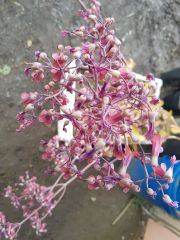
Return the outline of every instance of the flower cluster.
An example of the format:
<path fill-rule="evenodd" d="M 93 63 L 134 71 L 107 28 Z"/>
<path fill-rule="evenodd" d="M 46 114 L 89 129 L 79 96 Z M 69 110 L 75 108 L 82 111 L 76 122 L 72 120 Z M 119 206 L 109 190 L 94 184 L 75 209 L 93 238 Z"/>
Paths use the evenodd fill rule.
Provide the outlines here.
<path fill-rule="evenodd" d="M 159 134 L 155 132 L 155 119 L 159 110 L 159 100 L 154 93 L 156 86 L 153 74 L 148 74 L 145 82 L 141 82 L 136 79 L 136 75 L 127 68 L 125 60 L 120 50 L 121 42 L 116 36 L 112 26 L 114 22 L 113 18 L 102 18 L 100 11 L 100 2 L 96 0 L 91 0 L 91 8 L 80 12 L 80 16 L 84 19 L 84 25 L 72 31 L 66 31 L 62 32 L 63 37 L 70 36 L 79 36 L 81 44 L 77 47 L 58 45 L 56 50 L 50 57 L 46 52 L 35 51 L 35 62 L 29 63 L 25 71 L 26 75 L 31 77 L 32 81 L 36 84 L 42 83 L 43 87 L 40 91 L 25 93 L 21 95 L 25 110 L 17 115 L 17 120 L 20 125 L 17 131 L 22 131 L 38 122 L 50 127 L 59 121 L 64 120 L 63 129 L 66 133 L 68 124 L 74 125 L 73 139 L 68 142 L 61 140 L 61 136 L 54 136 L 48 141 L 42 140 L 41 144 L 44 148 L 42 159 L 52 163 L 51 174 L 58 176 L 53 185 L 47 187 L 36 183 L 36 177 L 29 178 L 28 172 L 25 177 L 21 176 L 14 188 L 8 186 L 5 190 L 5 195 L 15 207 L 22 210 L 24 219 L 19 223 L 9 225 L 2 212 L 0 218 L 0 231 L 3 236 L 10 239 L 14 239 L 23 223 L 29 220 L 31 225 L 38 235 L 46 231 L 46 225 L 44 221 L 47 216 L 51 215 L 52 211 L 61 200 L 68 185 L 76 179 L 87 183 L 89 190 L 103 188 L 109 190 L 117 185 L 125 192 L 132 190 L 139 193 L 141 186 L 140 181 L 133 182 L 127 168 L 135 157 L 142 162 L 146 176 L 144 180 L 146 184 L 147 194 L 154 197 L 159 190 L 162 192 L 162 200 L 171 206 L 178 207 L 177 202 L 173 202 L 170 197 L 162 191 L 164 187 L 160 181 L 161 177 L 168 184 L 173 181 L 173 167 L 176 162 L 175 156 L 171 157 L 171 166 L 167 171 L 165 166 L 158 163 L 158 156 L 162 150 L 161 146 L 163 141 Z M 144 151 L 138 138 L 137 131 L 145 136 L 152 144 L 152 159 Z M 69 106 L 69 101 L 66 92 L 75 93 L 75 101 L 73 110 Z M 160 185 L 159 189 L 151 189 L 148 184 L 149 179 L 153 179 Z M 93 175 L 87 175 L 87 170 L 92 167 L 97 173 Z M 149 176 L 146 165 L 151 165 L 153 172 L 152 176 Z"/>

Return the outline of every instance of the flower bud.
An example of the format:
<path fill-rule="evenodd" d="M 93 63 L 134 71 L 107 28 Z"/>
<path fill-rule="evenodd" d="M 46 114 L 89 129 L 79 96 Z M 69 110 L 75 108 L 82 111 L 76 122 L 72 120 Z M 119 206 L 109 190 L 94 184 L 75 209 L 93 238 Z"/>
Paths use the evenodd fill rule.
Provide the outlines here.
<path fill-rule="evenodd" d="M 131 137 L 134 142 L 136 143 L 140 142 L 139 141 L 138 137 L 134 134 L 131 133 Z"/>
<path fill-rule="evenodd" d="M 51 87 L 53 87 L 55 84 L 55 82 L 51 81 L 50 81 L 48 85 Z"/>
<path fill-rule="evenodd" d="M 86 179 L 89 184 L 94 184 L 96 180 L 94 176 L 93 175 L 89 175 L 91 176 L 87 176 L 89 177 Z"/>
<path fill-rule="evenodd" d="M 117 38 L 115 38 L 115 43 L 116 45 L 120 45 L 121 43 L 121 41 Z"/>
<path fill-rule="evenodd" d="M 88 151 L 88 152 L 92 150 L 92 148 L 91 144 L 86 144 L 85 149 L 86 147 L 86 151 Z"/>
<path fill-rule="evenodd" d="M 122 123 L 121 127 L 123 131 L 127 132 L 129 129 L 129 127 L 127 125 L 123 124 Z"/>
<path fill-rule="evenodd" d="M 96 148 L 99 149 L 103 149 L 105 147 L 106 143 L 103 138 L 99 138 L 96 143 Z"/>
<path fill-rule="evenodd" d="M 61 111 L 65 113 L 66 114 L 70 114 L 70 110 L 66 105 L 62 105 L 64 106 L 61 106 Z"/>
<path fill-rule="evenodd" d="M 32 100 L 36 100 L 37 96 L 38 96 L 38 92 L 32 92 L 30 93 L 30 97 Z"/>
<path fill-rule="evenodd" d="M 57 49 L 61 51 L 62 49 L 63 51 L 64 46 L 62 44 L 58 44 Z"/>
<path fill-rule="evenodd" d="M 146 192 L 147 192 L 148 195 L 153 196 L 155 195 L 155 191 L 151 188 L 147 188 Z"/>
<path fill-rule="evenodd" d="M 113 35 L 108 35 L 106 38 L 107 40 L 111 42 L 115 40 L 114 39 Z"/>
<path fill-rule="evenodd" d="M 110 101 L 109 97 L 108 96 L 104 96 L 106 97 L 103 97 L 103 105 L 108 105 Z"/>
<path fill-rule="evenodd" d="M 94 21 L 98 20 L 97 19 L 96 15 L 89 15 L 89 19 Z"/>
<path fill-rule="evenodd" d="M 42 66 L 43 65 L 39 62 L 35 62 L 32 64 L 32 68 L 36 69 L 40 69 Z"/>
<path fill-rule="evenodd" d="M 77 51 L 72 54 L 74 58 L 79 58 L 81 54 L 79 53 L 81 52 Z"/>
<path fill-rule="evenodd" d="M 124 177 L 126 174 L 127 168 L 128 167 L 124 165 L 120 168 L 119 173 L 120 175 Z"/>
<path fill-rule="evenodd" d="M 46 59 L 47 58 L 47 54 L 45 52 L 41 52 L 39 56 L 41 60 Z"/>
<path fill-rule="evenodd" d="M 80 26 L 79 29 L 80 31 L 84 32 L 85 30 L 85 26 Z"/>
<path fill-rule="evenodd" d="M 49 85 L 45 85 L 44 88 L 46 91 L 50 90 L 50 89 Z"/>
<path fill-rule="evenodd" d="M 82 36 L 84 35 L 82 31 L 75 31 L 75 34 L 80 37 L 84 37 Z"/>
<path fill-rule="evenodd" d="M 33 110 L 34 109 L 34 105 L 32 103 L 28 103 L 30 104 L 27 104 L 26 108 L 25 106 L 25 111 Z"/>
<path fill-rule="evenodd" d="M 156 89 L 157 85 L 155 81 L 150 81 L 149 84 L 149 86 L 153 88 L 154 89 Z"/>
<path fill-rule="evenodd" d="M 73 112 L 73 116 L 78 119 L 81 119 L 82 117 L 82 111 L 77 111 L 79 110 Z"/>
<path fill-rule="evenodd" d="M 81 95 L 79 98 L 79 100 L 83 102 L 87 100 L 85 99 L 87 99 L 85 95 Z"/>
<path fill-rule="evenodd" d="M 164 177 L 167 178 L 169 183 L 172 182 L 173 182 L 173 168 L 171 167 L 165 172 Z"/>
<path fill-rule="evenodd" d="M 95 170 L 100 171 L 101 169 L 101 165 L 99 163 L 95 163 L 94 166 Z"/>
<path fill-rule="evenodd" d="M 151 81 L 155 79 L 153 74 L 152 73 L 148 73 L 150 74 L 147 74 L 146 79 Z"/>
<path fill-rule="evenodd" d="M 95 50 L 96 46 L 96 45 L 92 43 L 90 44 L 89 45 L 89 51 L 92 52 Z"/>
<path fill-rule="evenodd" d="M 105 22 L 109 24 L 115 23 L 113 22 L 115 21 L 114 18 L 105 18 Z"/>
<path fill-rule="evenodd" d="M 161 154 L 164 150 L 162 146 L 161 145 L 159 153 L 160 152 Z"/>
<path fill-rule="evenodd" d="M 172 200 L 169 195 L 165 194 L 164 194 L 162 198 L 164 202 L 168 203 L 166 204 L 171 204 L 172 202 Z"/>
<path fill-rule="evenodd" d="M 117 47 L 115 46 L 116 47 L 112 47 L 109 52 L 109 53 L 114 54 L 118 51 Z"/>
<path fill-rule="evenodd" d="M 155 112 L 149 112 L 149 120 L 152 122 L 154 122 L 157 115 L 157 113 Z"/>
<path fill-rule="evenodd" d="M 109 72 L 111 72 L 112 76 L 117 77 L 117 78 L 120 77 L 120 71 L 119 70 L 115 70 L 113 69 Z"/>
<path fill-rule="evenodd" d="M 84 54 L 84 59 L 90 59 L 90 55 L 88 54 Z"/>
<path fill-rule="evenodd" d="M 158 165 L 158 156 L 152 156 L 151 164 L 153 167 L 157 167 Z"/>
<path fill-rule="evenodd" d="M 141 190 L 139 186 L 134 184 L 132 188 L 135 192 L 140 192 L 140 190 Z"/>

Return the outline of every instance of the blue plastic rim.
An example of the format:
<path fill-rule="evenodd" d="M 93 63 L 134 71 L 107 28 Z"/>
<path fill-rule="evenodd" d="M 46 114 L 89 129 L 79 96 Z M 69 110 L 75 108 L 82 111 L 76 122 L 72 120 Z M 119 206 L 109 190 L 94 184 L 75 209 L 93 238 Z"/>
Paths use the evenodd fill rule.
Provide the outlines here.
<path fill-rule="evenodd" d="M 171 207 L 165 203 L 162 199 L 162 194 L 159 190 L 155 199 L 152 199 L 148 194 L 147 196 L 145 182 L 144 180 L 141 186 L 141 190 L 138 194 L 153 204 L 163 209 L 167 212 L 172 216 L 178 219 L 180 219 L 180 206 L 176 208 Z M 174 170 L 174 175 L 173 173 L 174 181 L 169 185 L 169 189 L 163 191 L 169 195 L 173 201 L 177 201 L 180 205 L 180 162 L 176 164 L 175 163 Z M 133 160 L 128 169 L 128 171 L 130 174 L 133 181 L 134 181 L 145 178 L 144 168 L 143 167 L 140 160 L 134 159 Z M 167 167 L 171 166 L 170 165 L 169 156 L 165 156 L 161 158 L 159 158 L 159 163 L 166 163 Z M 158 186 L 156 182 L 152 180 L 149 180 L 149 187 L 150 187 L 155 190 L 159 187 Z M 147 168 L 149 175 L 151 175 L 152 169 L 150 165 L 148 163 Z"/>

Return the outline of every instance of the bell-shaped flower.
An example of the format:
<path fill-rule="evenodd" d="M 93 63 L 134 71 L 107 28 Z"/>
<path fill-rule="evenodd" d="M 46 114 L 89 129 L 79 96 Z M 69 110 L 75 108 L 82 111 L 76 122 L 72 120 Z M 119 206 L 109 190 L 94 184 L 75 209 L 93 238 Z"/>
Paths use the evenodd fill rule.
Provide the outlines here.
<path fill-rule="evenodd" d="M 169 195 L 165 194 L 164 194 L 162 198 L 165 203 L 166 203 L 170 206 L 176 208 L 178 208 L 178 202 L 177 201 L 173 201 L 170 197 Z"/>
<path fill-rule="evenodd" d="M 151 165 L 155 167 L 159 166 L 158 165 L 158 158 L 160 153 L 162 149 L 161 147 L 162 143 L 162 139 L 160 135 L 156 133 L 155 133 L 152 138 L 151 140 L 152 144 L 152 156 Z"/>
<path fill-rule="evenodd" d="M 125 176 L 126 174 L 127 169 L 129 165 L 130 164 L 133 157 L 138 157 L 138 153 L 136 152 L 131 151 L 131 150 L 127 144 L 125 147 L 125 152 L 123 161 L 122 166 L 119 171 L 119 173 L 121 176 Z"/>

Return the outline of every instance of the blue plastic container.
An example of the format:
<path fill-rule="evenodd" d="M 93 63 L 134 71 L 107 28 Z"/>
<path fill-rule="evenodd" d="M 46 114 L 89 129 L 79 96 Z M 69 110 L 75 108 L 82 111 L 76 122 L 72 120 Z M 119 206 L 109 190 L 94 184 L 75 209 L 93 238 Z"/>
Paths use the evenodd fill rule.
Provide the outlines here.
<path fill-rule="evenodd" d="M 162 199 L 162 195 L 161 191 L 158 191 L 158 193 L 155 199 L 153 199 L 146 193 L 146 189 L 145 182 L 144 180 L 141 186 L 141 190 L 138 194 L 153 204 L 157 206 L 158 206 L 166 211 L 175 218 L 180 219 L 180 205 L 179 207 L 179 208 L 175 208 L 171 207 L 165 203 Z M 169 189 L 163 191 L 169 195 L 173 201 L 177 201 L 180 204 L 180 162 L 174 166 L 174 175 L 173 173 L 174 181 L 169 185 Z M 128 169 L 129 174 L 130 173 L 132 180 L 136 181 L 137 180 L 145 178 L 144 168 L 139 160 L 134 159 L 131 163 Z M 169 158 L 168 156 L 163 156 L 165 157 L 159 158 L 159 163 L 166 163 L 167 167 L 171 166 L 170 165 Z M 158 186 L 156 182 L 152 180 L 149 180 L 149 188 L 150 186 L 154 190 L 158 188 Z M 151 165 L 147 165 L 147 169 L 150 176 L 152 170 L 150 166 Z"/>

